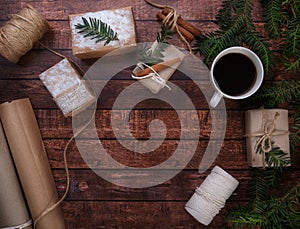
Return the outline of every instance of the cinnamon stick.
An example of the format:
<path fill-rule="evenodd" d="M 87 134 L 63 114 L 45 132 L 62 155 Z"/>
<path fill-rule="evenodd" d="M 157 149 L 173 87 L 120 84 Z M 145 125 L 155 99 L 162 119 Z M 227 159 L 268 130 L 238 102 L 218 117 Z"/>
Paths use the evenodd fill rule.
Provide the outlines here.
<path fill-rule="evenodd" d="M 156 64 L 152 66 L 150 67 L 152 68 L 147 68 L 135 74 L 138 78 L 139 77 L 145 76 L 151 73 L 152 71 L 153 73 L 152 69 L 153 69 L 157 72 L 158 72 L 171 66 L 175 64 L 176 63 L 177 63 L 181 60 L 178 56 L 177 58 L 169 60 Z"/>
<path fill-rule="evenodd" d="M 194 35 L 184 28 L 182 26 L 178 25 L 178 29 L 180 32 L 185 38 L 188 42 L 190 42 L 194 39 Z M 159 12 L 158 11 L 157 16 L 158 20 L 162 21 L 164 20 L 166 16 L 163 13 Z"/>
<path fill-rule="evenodd" d="M 178 25 L 182 26 L 183 28 L 187 30 L 191 33 L 196 37 L 200 36 L 201 32 L 198 28 L 194 26 L 187 21 L 185 20 L 180 16 L 179 16 L 177 21 Z M 162 11 L 162 15 L 163 13 L 166 17 L 171 11 L 171 9 L 167 8 L 165 8 Z"/>

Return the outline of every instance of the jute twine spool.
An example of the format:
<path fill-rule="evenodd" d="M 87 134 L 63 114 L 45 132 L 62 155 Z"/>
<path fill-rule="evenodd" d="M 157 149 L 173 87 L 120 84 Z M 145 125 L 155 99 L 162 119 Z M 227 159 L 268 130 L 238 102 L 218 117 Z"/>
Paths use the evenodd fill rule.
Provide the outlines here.
<path fill-rule="evenodd" d="M 188 202 L 186 203 L 185 208 L 193 217 L 201 223 L 205 225 L 209 225 L 213 219 L 225 205 L 226 200 L 231 196 L 234 190 L 235 190 L 239 183 L 236 179 L 229 174 L 218 166 L 215 166 L 212 171 L 203 182 L 200 187 L 197 188 L 194 194 Z"/>
<path fill-rule="evenodd" d="M 13 63 L 17 63 L 22 56 L 32 49 L 34 43 L 41 39 L 45 32 L 49 29 L 49 25 L 46 19 L 35 9 L 31 6 L 27 5 L 17 14 L 9 15 L 10 20 L 2 27 L 0 29 L 0 51 L 1 55 Z"/>

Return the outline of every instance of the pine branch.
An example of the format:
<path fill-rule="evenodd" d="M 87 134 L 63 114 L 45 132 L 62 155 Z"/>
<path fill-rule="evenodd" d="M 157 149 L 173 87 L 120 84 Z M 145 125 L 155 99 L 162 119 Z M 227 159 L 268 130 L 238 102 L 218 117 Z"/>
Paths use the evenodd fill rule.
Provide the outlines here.
<path fill-rule="evenodd" d="M 268 73 L 272 66 L 272 54 L 269 48 L 270 45 L 257 33 L 252 18 L 253 3 L 249 0 L 224 0 L 222 6 L 216 17 L 217 23 L 220 27 L 220 29 L 212 33 L 208 33 L 200 36 L 196 39 L 195 48 L 194 50 L 205 56 L 204 61 L 208 66 L 220 51 L 232 46 L 241 46 L 248 45 L 253 51 L 257 52 L 264 65 L 266 74 Z"/>
<path fill-rule="evenodd" d="M 294 117 L 294 122 L 291 126 L 290 128 L 291 132 L 290 137 L 290 142 L 292 151 L 299 152 L 300 152 L 300 151 L 296 149 L 299 149 L 300 145 L 299 146 L 300 140 L 300 106 L 299 106 Z"/>
<path fill-rule="evenodd" d="M 142 47 L 138 51 L 139 55 L 139 59 L 143 62 L 149 65 L 157 64 L 158 63 L 162 62 L 164 57 L 163 53 L 169 45 L 168 41 L 171 39 L 174 34 L 174 33 L 169 27 L 162 25 L 161 30 L 157 35 L 156 41 L 158 42 L 157 46 L 156 47 L 153 51 L 150 51 L 150 49 L 149 45 L 146 45 Z"/>
<path fill-rule="evenodd" d="M 243 42 L 249 46 L 249 48 L 257 52 L 257 54 L 261 60 L 263 64 L 266 75 L 267 74 L 271 71 L 272 67 L 273 59 L 273 55 L 269 48 L 270 46 L 270 44 L 266 41 L 267 40 L 260 35 L 260 34 L 255 31 L 251 31 L 243 34 Z"/>
<path fill-rule="evenodd" d="M 163 25 L 161 28 L 161 29 L 160 33 L 157 33 L 157 37 L 156 38 L 157 42 L 162 43 L 168 43 L 168 40 L 170 40 L 174 34 L 174 30 L 173 32 L 168 26 Z"/>
<path fill-rule="evenodd" d="M 83 24 L 79 24 L 79 23 L 75 25 L 75 28 L 79 30 L 78 33 L 80 33 L 84 34 L 84 37 L 90 37 L 91 40 L 95 39 L 95 42 L 105 41 L 104 46 L 108 44 L 112 41 L 114 40 L 118 40 L 117 33 L 107 24 L 98 19 L 94 18 L 89 18 L 89 22 L 86 18 L 82 17 Z"/>
<path fill-rule="evenodd" d="M 230 211 L 226 218 L 226 221 L 230 228 L 238 229 L 245 228 L 264 228 L 264 227 L 266 223 L 265 217 L 261 214 L 256 213 L 252 213 L 250 209 L 246 207 L 240 207 L 235 210 Z"/>
<path fill-rule="evenodd" d="M 292 102 L 292 101 L 296 100 L 296 101 L 300 99 L 300 81 L 297 81 L 291 80 L 289 81 L 281 81 L 281 82 L 277 84 L 273 84 L 272 86 L 264 86 L 260 91 L 255 97 L 251 98 L 251 101 L 255 101 L 258 104 L 260 104 L 267 108 L 269 108 L 278 107 L 280 104 Z"/>
<path fill-rule="evenodd" d="M 279 171 L 282 172 L 283 168 L 287 167 L 290 163 L 291 163 L 289 158 L 285 152 L 283 151 L 278 147 L 273 145 L 271 151 L 265 154 L 265 160 L 267 164 L 269 167 L 273 167 L 274 169 Z"/>
<path fill-rule="evenodd" d="M 282 32 L 282 28 L 285 22 L 283 13 L 282 9 L 283 5 L 282 0 L 262 0 L 263 6 L 265 10 L 264 9 L 263 15 L 263 19 L 265 23 L 265 29 L 270 32 L 269 33 L 270 37 L 275 39 L 281 36 Z"/>
<path fill-rule="evenodd" d="M 300 60 L 300 17 L 292 20 L 289 25 L 287 30 L 286 30 L 284 34 L 286 40 L 284 48 L 284 54 L 283 52 L 286 62 L 286 66 L 287 70 L 291 70 L 295 71 L 300 70 L 300 64 L 299 66 Z"/>
<path fill-rule="evenodd" d="M 297 228 L 300 222 L 300 205 L 299 201 L 300 193 L 300 183 L 296 184 L 287 191 L 280 196 L 275 196 L 271 195 L 270 189 L 265 191 L 270 195 L 265 199 L 256 199 L 252 202 L 251 202 L 246 206 L 237 208 L 230 211 L 229 212 L 226 218 L 226 221 L 230 228 L 272 228 L 292 229 Z M 267 180 L 262 179 L 260 182 L 267 184 Z M 259 206 L 259 210 L 257 210 L 257 206 Z"/>

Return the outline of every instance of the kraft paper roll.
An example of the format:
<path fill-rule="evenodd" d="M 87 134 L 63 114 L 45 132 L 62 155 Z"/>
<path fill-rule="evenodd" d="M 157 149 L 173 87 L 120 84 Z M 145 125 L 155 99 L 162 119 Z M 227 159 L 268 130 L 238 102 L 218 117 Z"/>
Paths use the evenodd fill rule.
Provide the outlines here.
<path fill-rule="evenodd" d="M 3 130 L 1 122 L 0 123 L 0 185 L 0 228 L 11 227 L 21 225 L 25 223 L 30 221 L 30 218 L 25 200 L 24 199 L 17 175 L 15 169 Z M 24 229 L 32 229 L 32 226 L 28 226 Z"/>
<path fill-rule="evenodd" d="M 43 211 L 57 202 L 58 198 L 54 181 L 39 129 L 35 116 L 29 99 L 21 99 L 10 102 L 7 102 L 0 105 L 0 115 L 4 129 L 11 151 L 12 155 L 22 186 L 33 220 L 36 220 Z M 36 225 L 36 229 L 63 229 L 65 226 L 62 212 L 59 206 L 39 220 Z"/>

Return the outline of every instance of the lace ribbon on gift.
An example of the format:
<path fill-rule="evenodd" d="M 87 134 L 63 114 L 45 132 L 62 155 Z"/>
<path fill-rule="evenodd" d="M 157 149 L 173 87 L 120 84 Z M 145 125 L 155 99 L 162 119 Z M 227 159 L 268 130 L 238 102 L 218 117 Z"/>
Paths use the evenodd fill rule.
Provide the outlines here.
<path fill-rule="evenodd" d="M 192 53 L 192 49 L 189 43 L 180 31 L 178 27 L 177 21 L 180 16 L 174 8 L 169 6 L 157 4 L 150 1 L 149 0 L 145 0 L 148 4 L 154 6 L 154 7 L 163 9 L 166 8 L 170 9 L 170 11 L 163 21 L 162 20 L 163 25 L 170 27 L 171 30 L 176 30 L 182 40 L 186 45 L 188 48 L 190 53 Z"/>
<path fill-rule="evenodd" d="M 31 219 L 26 222 L 26 223 L 15 226 L 12 226 L 0 228 L 1 229 L 23 229 L 31 225 L 32 225 L 32 220 Z"/>
<path fill-rule="evenodd" d="M 170 91 L 172 89 L 166 84 L 166 80 L 165 80 L 160 76 L 158 72 L 157 72 L 150 66 L 142 62 L 138 62 L 140 63 L 137 63 L 137 67 L 138 67 L 143 70 L 144 68 L 144 66 L 150 69 L 151 69 L 152 73 L 149 74 L 145 76 L 139 77 L 137 77 L 133 74 L 131 75 L 133 79 L 141 80 L 144 79 L 150 78 L 156 82 L 161 85 L 162 89 L 163 87 L 167 87 Z"/>
<path fill-rule="evenodd" d="M 276 126 L 275 123 L 277 119 L 280 115 L 281 114 L 277 112 L 274 114 L 274 118 L 270 121 L 266 123 L 265 111 L 263 114 L 262 127 L 262 131 L 246 135 L 246 137 L 260 137 L 257 141 L 254 149 L 254 153 L 253 157 L 255 160 L 256 152 L 258 151 L 258 147 L 261 146 L 261 150 L 263 151 L 262 155 L 263 167 L 264 169 L 266 164 L 265 161 L 265 153 L 269 153 L 272 149 L 272 146 L 271 137 L 274 136 L 289 134 L 289 131 L 286 131 L 276 130 Z"/>

